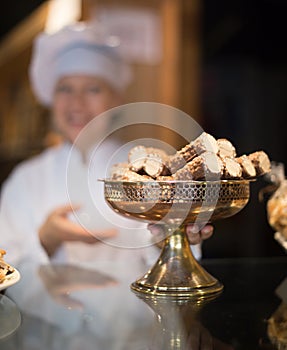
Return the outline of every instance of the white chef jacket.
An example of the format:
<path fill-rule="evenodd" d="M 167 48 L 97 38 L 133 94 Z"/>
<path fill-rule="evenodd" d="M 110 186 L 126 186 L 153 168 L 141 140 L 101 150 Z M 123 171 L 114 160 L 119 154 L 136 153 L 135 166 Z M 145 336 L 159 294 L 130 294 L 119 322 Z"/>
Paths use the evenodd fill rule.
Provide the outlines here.
<path fill-rule="evenodd" d="M 113 239 L 95 244 L 87 244 L 79 242 L 65 242 L 51 259 L 60 263 L 73 263 L 100 269 L 103 273 L 112 270 L 117 266 L 120 270 L 121 262 L 131 261 L 131 269 L 144 261 L 150 265 L 159 255 L 158 248 L 149 244 L 152 234 L 146 229 L 147 224 L 122 217 L 113 211 L 105 201 L 103 193 L 103 183 L 99 182 L 98 178 L 106 176 L 106 167 L 111 151 L 116 145 L 108 142 L 99 148 L 93 161 L 84 163 L 82 157 L 67 143 L 47 149 L 42 153 L 18 165 L 3 185 L 1 196 L 0 223 L 0 246 L 7 251 L 7 261 L 16 267 L 24 260 L 34 261 L 38 264 L 49 262 L 49 258 L 38 239 L 38 230 L 49 214 L 57 207 L 69 204 L 81 205 L 81 209 L 73 214 L 71 218 L 89 229 L 94 227 L 98 230 L 101 228 L 116 227 L 120 233 Z M 201 256 L 200 246 L 192 246 L 194 255 L 197 259 Z"/>
<path fill-rule="evenodd" d="M 58 338 L 53 332 L 53 338 L 68 342 L 72 333 L 79 332 L 79 337 L 84 334 L 84 329 L 95 334 L 95 348 L 97 348 L 96 339 L 104 344 L 110 344 L 106 347 L 114 350 L 141 348 L 149 341 L 142 330 L 143 326 L 149 328 L 152 323 L 153 315 L 133 293 L 127 293 L 127 286 L 147 271 L 147 265 L 152 265 L 159 256 L 158 248 L 148 244 L 152 234 L 146 228 L 147 224 L 120 216 L 107 206 L 103 194 L 103 183 L 96 180 L 100 177 L 105 177 L 105 165 L 111 152 L 115 145 L 106 143 L 96 157 L 91 157 L 93 161 L 85 163 L 75 150 L 75 156 L 71 158 L 71 145 L 65 144 L 47 149 L 41 154 L 18 165 L 3 185 L 1 199 L 0 222 L 0 246 L 7 251 L 7 261 L 19 269 L 23 278 L 17 284 L 7 289 L 7 295 L 14 300 L 23 312 L 56 326 L 61 333 Z M 47 295 L 43 298 L 48 292 L 39 276 L 39 266 L 49 263 L 49 258 L 38 239 L 38 229 L 51 211 L 58 207 L 70 203 L 83 205 L 75 215 L 71 215 L 71 219 L 79 222 L 88 229 L 115 226 L 119 232 L 118 236 L 106 242 L 100 242 L 91 245 L 78 242 L 64 242 L 51 260 L 58 263 L 71 264 L 98 271 L 114 279 L 118 284 L 104 287 L 71 291 L 71 298 L 80 302 L 84 310 L 68 309 Z M 34 341 L 32 333 L 25 339 L 21 339 L 24 348 L 30 349 Z M 200 246 L 192 246 L 195 257 L 200 258 Z M 94 319 L 83 326 L 83 313 Z M 123 344 L 117 342 L 112 345 L 112 338 L 117 339 L 120 333 Z M 85 346 L 84 340 L 88 342 L 91 337 L 81 337 L 81 344 Z M 116 311 L 111 325 L 110 321 L 111 310 Z M 72 349 L 77 348 L 75 344 L 68 344 L 67 348 Z M 117 288 L 117 300 L 115 300 L 113 288 Z M 130 342 L 131 333 L 136 344 Z M 137 323 L 142 325 L 141 329 L 137 330 Z M 102 306 L 103 300 L 107 300 L 106 305 Z M 49 342 L 49 348 L 54 348 Z"/>

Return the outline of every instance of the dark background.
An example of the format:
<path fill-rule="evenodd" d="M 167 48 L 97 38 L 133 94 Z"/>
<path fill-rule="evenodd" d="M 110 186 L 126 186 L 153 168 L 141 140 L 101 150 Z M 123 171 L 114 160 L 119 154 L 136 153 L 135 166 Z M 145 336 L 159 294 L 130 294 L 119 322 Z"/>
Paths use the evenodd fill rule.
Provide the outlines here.
<path fill-rule="evenodd" d="M 238 154 L 250 153 L 262 149 L 266 151 L 272 161 L 287 163 L 287 136 L 286 132 L 287 102 L 286 26 L 287 0 L 203 0 L 202 31 L 202 72 L 201 87 L 203 128 L 216 137 L 225 137 L 231 140 L 237 148 Z M 243 211 L 231 218 L 214 223 L 216 235 L 204 243 L 204 256 L 208 257 L 281 255 L 286 254 L 273 237 L 273 230 L 269 227 L 266 216 L 266 197 L 264 202 L 258 202 L 258 192 L 268 184 L 263 177 L 255 183 L 251 183 L 251 200 Z M 11 0 L 2 4 L 2 14 L 0 24 L 0 38 L 44 1 L 29 0 L 25 1 Z"/>
<path fill-rule="evenodd" d="M 262 149 L 266 151 L 272 161 L 287 163 L 287 135 L 286 131 L 287 101 L 286 27 L 284 18 L 287 10 L 287 2 L 283 0 L 250 0 L 231 1 L 223 0 L 217 1 L 205 0 L 203 20 L 203 56 L 202 101 L 203 116 L 205 121 L 204 129 L 217 137 L 226 137 L 233 141 L 239 154 L 249 153 Z M 258 197 L 259 191 L 268 184 L 262 177 L 255 183 L 251 183 L 251 198 L 246 208 L 234 217 L 215 223 L 216 234 L 204 244 L 204 252 L 207 257 L 221 256 L 229 256 L 276 255 L 285 254 L 273 237 L 273 230 L 269 227 L 266 216 L 266 196 L 264 202 L 259 202 Z"/>
<path fill-rule="evenodd" d="M 45 2 L 40 0 L 9 0 L 11 1 L 6 1 L 1 4 L 1 10 L 0 33 L 0 40 L 11 30 L 19 23 L 30 14 L 41 4 Z"/>

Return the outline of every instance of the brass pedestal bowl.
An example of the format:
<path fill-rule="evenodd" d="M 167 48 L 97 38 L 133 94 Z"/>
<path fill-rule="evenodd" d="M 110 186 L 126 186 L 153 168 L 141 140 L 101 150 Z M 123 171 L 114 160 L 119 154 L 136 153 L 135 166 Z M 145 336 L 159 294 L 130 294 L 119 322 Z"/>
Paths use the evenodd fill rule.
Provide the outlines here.
<path fill-rule="evenodd" d="M 125 181 L 103 180 L 105 199 L 115 212 L 126 217 L 152 223 L 160 223 L 165 225 L 167 233 L 160 256 L 154 266 L 142 277 L 133 283 L 131 287 L 134 291 L 151 295 L 176 297 L 181 298 L 210 298 L 222 291 L 223 285 L 206 271 L 194 257 L 185 231 L 186 223 L 197 223 L 199 227 L 203 226 L 208 222 L 229 217 L 240 211 L 248 202 L 250 193 L 249 189 L 250 181 L 244 180 L 198 181 Z"/>

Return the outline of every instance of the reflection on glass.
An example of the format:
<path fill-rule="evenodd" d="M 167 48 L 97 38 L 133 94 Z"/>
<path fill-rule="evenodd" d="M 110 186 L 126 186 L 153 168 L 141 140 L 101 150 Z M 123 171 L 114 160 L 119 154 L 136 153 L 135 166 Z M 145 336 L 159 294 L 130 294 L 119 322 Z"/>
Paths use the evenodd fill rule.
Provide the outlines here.
<path fill-rule="evenodd" d="M 278 307 L 271 316 L 268 320 L 268 325 L 267 330 L 268 336 L 271 342 L 275 345 L 278 350 L 287 350 L 287 278 L 285 278 L 275 291 L 277 295 L 282 300 Z"/>
<path fill-rule="evenodd" d="M 10 299 L 6 296 L 0 294 L 0 340 L 4 339 L 10 335 L 15 332 L 20 325 L 21 321 L 21 315 L 19 310 L 15 303 Z"/>
<path fill-rule="evenodd" d="M 214 298 L 197 300 L 173 298 L 170 297 L 152 296 L 145 294 L 136 292 L 136 295 L 150 307 L 155 314 L 155 324 L 152 336 L 150 342 L 149 350 L 235 350 L 231 346 L 222 342 L 218 339 L 214 338 L 208 330 L 201 324 L 199 315 L 202 308 Z"/>

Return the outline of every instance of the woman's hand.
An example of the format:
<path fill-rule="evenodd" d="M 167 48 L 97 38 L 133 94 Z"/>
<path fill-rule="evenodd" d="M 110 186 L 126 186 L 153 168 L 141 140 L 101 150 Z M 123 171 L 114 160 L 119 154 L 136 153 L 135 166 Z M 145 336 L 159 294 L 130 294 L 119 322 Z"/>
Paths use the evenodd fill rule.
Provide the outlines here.
<path fill-rule="evenodd" d="M 208 224 L 205 226 L 200 230 L 199 231 L 199 227 L 195 224 L 188 224 L 186 227 L 186 231 L 190 244 L 194 245 L 197 244 L 201 243 L 202 241 L 211 237 L 215 228 L 212 225 Z M 157 242 L 158 242 L 162 241 L 165 237 L 165 233 L 164 226 L 159 224 L 148 224 L 148 228 L 152 234 L 153 236 L 153 240 Z"/>
<path fill-rule="evenodd" d="M 74 241 L 81 242 L 89 244 L 93 244 L 99 241 L 99 239 L 95 237 L 105 238 L 112 237 L 116 235 L 117 231 L 112 228 L 99 231 L 93 231 L 94 235 L 93 235 L 80 225 L 70 220 L 68 216 L 74 209 L 69 205 L 57 208 L 53 211 L 50 214 L 40 228 L 38 233 L 40 241 L 49 256 L 52 256 L 63 242 Z"/>
<path fill-rule="evenodd" d="M 186 231 L 190 244 L 194 244 L 193 245 L 201 243 L 202 241 L 207 239 L 211 237 L 213 233 L 214 229 L 214 228 L 212 225 L 208 224 L 205 226 L 200 230 L 196 224 L 188 224 L 186 227 Z"/>

